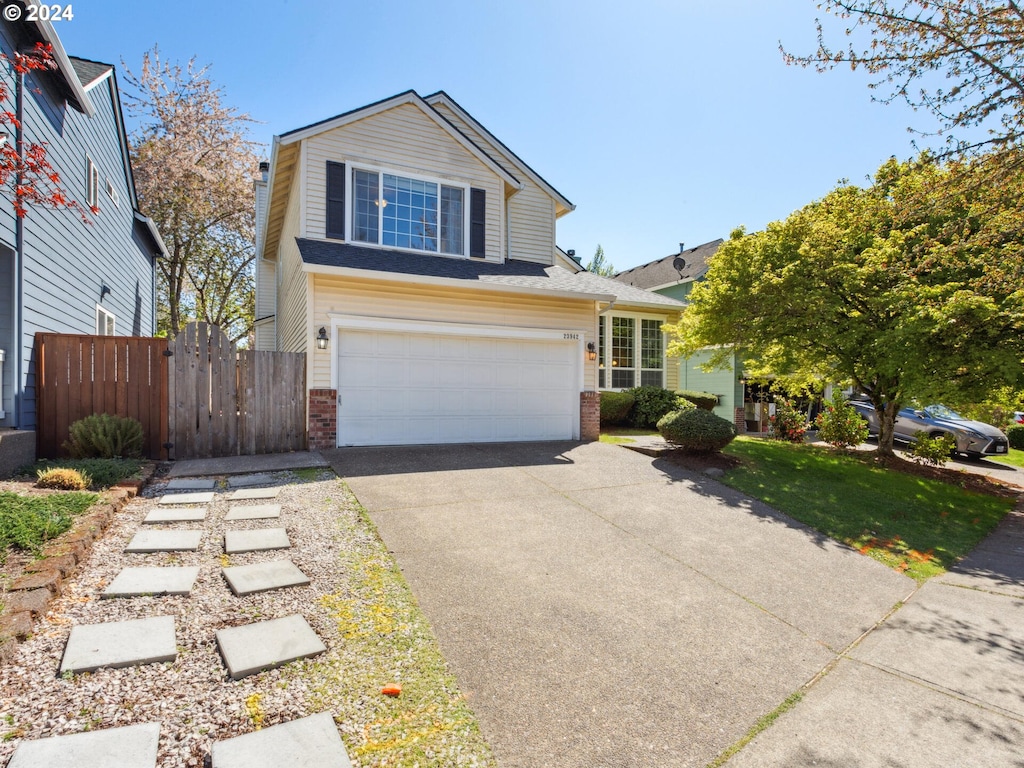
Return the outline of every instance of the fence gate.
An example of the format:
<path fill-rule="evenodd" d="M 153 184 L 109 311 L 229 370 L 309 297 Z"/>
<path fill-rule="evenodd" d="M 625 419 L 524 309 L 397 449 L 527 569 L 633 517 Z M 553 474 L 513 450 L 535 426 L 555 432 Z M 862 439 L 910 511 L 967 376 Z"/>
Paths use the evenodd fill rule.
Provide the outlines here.
<path fill-rule="evenodd" d="M 61 446 L 68 439 L 70 424 L 89 415 L 106 413 L 137 419 L 142 425 L 144 436 L 143 452 L 149 459 L 166 460 L 168 388 L 167 340 L 158 338 L 101 336 L 37 333 L 35 337 L 36 369 L 36 420 L 37 456 L 55 458 L 65 454 Z"/>
<path fill-rule="evenodd" d="M 170 454 L 175 460 L 306 450 L 305 357 L 303 353 L 264 352 L 237 350 L 218 326 L 205 323 L 188 323 L 171 343 L 168 411 Z"/>

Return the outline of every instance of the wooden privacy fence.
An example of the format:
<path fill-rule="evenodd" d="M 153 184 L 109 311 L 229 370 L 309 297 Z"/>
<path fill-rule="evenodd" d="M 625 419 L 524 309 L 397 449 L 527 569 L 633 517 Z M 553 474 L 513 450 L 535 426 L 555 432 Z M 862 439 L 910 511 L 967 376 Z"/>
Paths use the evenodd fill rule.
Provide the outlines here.
<path fill-rule="evenodd" d="M 306 449 L 305 357 L 304 353 L 262 352 L 237 349 L 217 326 L 204 323 L 189 323 L 171 344 L 168 418 L 172 458 L 183 459 L 293 451 Z"/>
<path fill-rule="evenodd" d="M 142 424 L 145 441 L 143 451 L 149 459 L 166 459 L 168 392 L 168 358 L 164 353 L 168 345 L 165 339 L 141 337 L 93 336 L 39 333 L 35 337 L 36 369 L 37 456 L 50 458 L 63 455 L 62 445 L 69 435 L 71 423 L 94 413 L 106 413 L 135 418 Z"/>

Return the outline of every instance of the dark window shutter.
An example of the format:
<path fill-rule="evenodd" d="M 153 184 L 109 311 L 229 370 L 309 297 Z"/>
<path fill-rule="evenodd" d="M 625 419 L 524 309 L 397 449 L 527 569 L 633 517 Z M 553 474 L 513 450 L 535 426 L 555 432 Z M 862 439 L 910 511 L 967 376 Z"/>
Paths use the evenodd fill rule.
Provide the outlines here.
<path fill-rule="evenodd" d="M 470 257 L 485 258 L 485 225 L 486 203 L 486 193 L 485 189 L 472 188 L 470 198 Z"/>
<path fill-rule="evenodd" d="M 345 221 L 345 164 L 327 161 L 326 176 L 326 237 L 330 238 L 345 239 L 344 227 Z"/>

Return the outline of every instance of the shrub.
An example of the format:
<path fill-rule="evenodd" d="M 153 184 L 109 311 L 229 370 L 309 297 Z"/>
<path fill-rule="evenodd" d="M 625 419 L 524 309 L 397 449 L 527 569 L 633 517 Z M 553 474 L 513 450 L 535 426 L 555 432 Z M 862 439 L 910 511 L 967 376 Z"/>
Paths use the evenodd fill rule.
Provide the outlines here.
<path fill-rule="evenodd" d="M 75 491 L 85 490 L 91 485 L 92 481 L 88 474 L 84 474 L 74 469 L 66 468 L 39 469 L 37 475 L 38 479 L 36 485 L 41 488 Z"/>
<path fill-rule="evenodd" d="M 869 432 L 867 424 L 854 408 L 846 402 L 841 392 L 837 389 L 829 402 L 825 403 L 825 408 L 818 416 L 816 420 L 820 438 L 834 447 L 839 448 L 850 448 L 858 445 L 867 440 Z"/>
<path fill-rule="evenodd" d="M 696 406 L 705 410 L 711 411 L 719 402 L 719 396 L 710 393 L 690 390 L 682 390 L 675 393 L 679 396 L 692 403 Z"/>
<path fill-rule="evenodd" d="M 776 413 L 769 418 L 770 427 L 768 437 L 775 439 L 798 443 L 803 442 L 807 426 L 806 417 L 787 400 L 781 399 L 776 404 Z"/>
<path fill-rule="evenodd" d="M 909 447 L 908 452 L 914 459 L 922 463 L 934 466 L 938 466 L 949 460 L 956 447 L 955 438 L 948 434 L 937 435 L 933 437 L 922 431 L 918 431 L 915 436 L 915 442 Z"/>
<path fill-rule="evenodd" d="M 143 435 L 141 423 L 134 419 L 108 414 L 94 414 L 73 423 L 70 427 L 70 439 L 64 443 L 64 447 L 73 458 L 109 458 L 140 457 L 143 443 Z"/>
<path fill-rule="evenodd" d="M 1024 425 L 1020 424 L 1012 424 L 1005 430 L 1009 443 L 1010 447 L 1019 450 L 1024 450 Z"/>
<path fill-rule="evenodd" d="M 626 390 L 635 400 L 631 415 L 631 420 L 634 426 L 642 429 L 655 427 L 664 416 L 673 411 L 683 409 L 688 410 L 694 407 L 692 403 L 682 399 L 672 391 L 661 387 L 651 386 L 642 386 Z"/>
<path fill-rule="evenodd" d="M 103 489 L 111 487 L 120 481 L 136 475 L 141 470 L 142 462 L 137 459 L 60 459 L 58 460 L 41 460 L 32 465 L 19 469 L 17 474 L 28 475 L 37 474 L 41 471 L 56 468 L 64 468 L 76 470 L 92 479 L 91 488 L 96 489 Z"/>
<path fill-rule="evenodd" d="M 600 393 L 600 425 L 620 425 L 626 423 L 634 404 L 634 397 L 627 392 L 604 391 Z"/>
<path fill-rule="evenodd" d="M 679 410 L 668 413 L 657 423 L 657 428 L 666 441 L 675 445 L 684 451 L 694 453 L 706 453 L 719 451 L 731 442 L 735 436 L 735 430 L 731 423 L 704 409 L 692 408 L 688 410 Z"/>

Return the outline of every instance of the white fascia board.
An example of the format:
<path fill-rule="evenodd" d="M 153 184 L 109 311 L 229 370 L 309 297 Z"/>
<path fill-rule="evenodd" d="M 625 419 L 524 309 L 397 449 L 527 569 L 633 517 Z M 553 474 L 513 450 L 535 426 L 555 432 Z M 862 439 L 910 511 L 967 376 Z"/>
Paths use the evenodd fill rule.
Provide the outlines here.
<path fill-rule="evenodd" d="M 556 218 L 575 210 L 576 206 L 570 202 L 512 152 L 509 148 L 455 102 L 444 92 L 430 96 L 428 104 L 442 103 L 458 115 L 467 123 L 475 128 L 498 148 L 515 167 L 527 176 L 563 206 L 566 210 Z"/>
<path fill-rule="evenodd" d="M 280 141 L 279 136 L 273 136 L 270 161 L 270 168 L 267 181 L 267 192 L 264 204 L 264 219 L 262 228 L 257 221 L 256 231 L 261 233 L 262 243 L 259 243 L 256 252 L 259 257 L 267 260 L 276 262 L 276 253 L 270 258 L 265 252 L 270 213 L 272 207 L 273 195 Z"/>
<path fill-rule="evenodd" d="M 617 307 L 622 308 L 624 312 L 630 307 L 634 307 L 657 310 L 667 314 L 680 313 L 688 306 L 684 304 L 674 305 L 668 305 L 660 303 L 635 301 L 624 299 L 620 299 L 617 304 Z"/>
<path fill-rule="evenodd" d="M 407 92 L 365 108 L 353 111 L 324 122 L 288 134 L 282 137 L 275 137 L 275 142 L 279 141 L 283 144 L 291 144 L 346 125 L 406 104 L 414 105 L 427 117 L 504 181 L 517 190 L 523 189 L 524 184 L 510 174 L 481 149 L 444 119 L 416 94 Z"/>
<path fill-rule="evenodd" d="M 75 95 L 76 100 L 81 104 L 83 113 L 90 117 L 94 117 L 97 111 L 86 93 L 51 22 L 38 19 L 35 23 L 43 39 L 52 46 L 54 60 L 59 70 Z M 28 0 L 27 5 L 38 6 L 39 4 L 33 0 Z"/>
<path fill-rule="evenodd" d="M 690 282 L 693 282 L 693 278 L 687 278 L 689 279 L 678 280 L 664 284 L 643 289 L 645 290 L 655 292 L 659 290 L 683 284 Z"/>
<path fill-rule="evenodd" d="M 303 263 L 301 270 L 308 273 L 362 279 L 404 283 L 500 293 L 507 293 L 571 299 L 585 301 L 614 302 L 615 297 L 609 294 L 599 294 L 581 293 L 556 289 L 539 288 L 481 281 L 470 281 L 454 278 L 448 278 L 329 266 Z"/>

